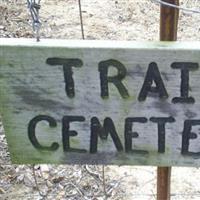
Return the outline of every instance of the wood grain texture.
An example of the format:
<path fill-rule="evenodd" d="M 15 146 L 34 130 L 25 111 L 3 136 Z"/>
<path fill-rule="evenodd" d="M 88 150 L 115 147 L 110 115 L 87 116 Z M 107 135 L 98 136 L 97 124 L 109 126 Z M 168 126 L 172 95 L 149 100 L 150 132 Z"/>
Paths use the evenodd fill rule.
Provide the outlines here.
<path fill-rule="evenodd" d="M 41 163 L 98 164 L 141 165 L 172 166 L 176 165 L 187 166 L 200 166 L 199 155 L 182 156 L 181 150 L 184 121 L 200 119 L 200 100 L 199 79 L 200 73 L 199 69 L 189 72 L 189 95 L 195 99 L 195 103 L 191 104 L 183 103 L 173 103 L 172 98 L 180 96 L 181 73 L 179 69 L 172 69 L 171 64 L 175 62 L 187 62 L 200 63 L 200 43 L 196 42 L 179 43 L 175 42 L 156 42 L 152 43 L 97 41 L 76 41 L 44 40 L 38 43 L 32 40 L 18 39 L 0 39 L 0 108 L 10 152 L 13 163 Z M 108 83 L 109 98 L 103 99 L 101 95 L 99 63 L 110 59 L 119 61 L 126 67 L 126 75 L 122 82 L 129 94 L 129 98 L 123 98 L 114 84 Z M 123 146 L 123 151 L 118 152 L 110 136 L 105 140 L 98 139 L 98 153 L 90 153 L 91 123 L 91 117 L 97 117 L 102 124 L 104 119 L 108 117 L 112 119 L 117 133 Z M 149 65 L 152 61 L 156 63 L 168 94 L 168 99 L 161 99 L 156 95 L 149 93 L 145 101 L 139 101 L 138 99 Z M 84 64 L 80 67 L 72 67 L 75 90 L 75 96 L 70 99 L 65 93 L 65 82 L 62 65 L 48 65 L 47 58 L 56 58 L 67 59 L 80 59 Z M 32 119 L 39 115 L 51 116 L 57 123 L 57 127 L 49 127 L 48 123 L 44 121 L 38 123 L 36 127 L 36 137 L 42 146 L 49 146 L 55 141 L 60 147 L 54 151 L 36 149 L 29 140 L 28 133 L 28 125 Z M 70 123 L 70 130 L 76 130 L 78 135 L 70 138 L 71 147 L 86 150 L 86 153 L 70 152 L 63 151 L 62 132 L 62 122 L 64 116 L 83 116 L 85 121 Z M 132 149 L 148 151 L 147 155 L 135 152 L 129 153 L 125 152 L 125 141 L 124 137 L 125 121 L 129 117 L 142 117 L 147 119 L 147 123 L 133 123 L 132 130 L 140 136 L 132 139 Z M 165 153 L 158 153 L 158 129 L 157 124 L 151 121 L 151 117 L 173 117 L 175 122 L 165 124 Z M 189 151 L 194 152 L 200 152 L 199 125 L 194 125 L 191 131 L 197 134 L 197 139 L 190 139 Z M 108 76 L 116 76 L 117 70 L 111 66 L 108 70 Z"/>
<path fill-rule="evenodd" d="M 180 10 L 161 5 L 160 12 L 160 40 L 163 41 L 176 41 L 177 39 L 178 25 L 179 14 L 179 11 Z M 157 170 L 157 200 L 168 200 L 170 199 L 171 179 L 171 167 L 158 167 Z M 179 5 L 179 0 L 164 0 L 165 2 L 170 3 L 177 5 Z"/>
<path fill-rule="evenodd" d="M 178 26 L 179 10 L 168 6 L 161 5 L 160 20 L 160 40 L 163 41 L 176 41 L 177 39 L 177 30 Z M 164 0 L 164 2 L 171 3 L 169 4 L 179 5 L 179 0 Z"/>

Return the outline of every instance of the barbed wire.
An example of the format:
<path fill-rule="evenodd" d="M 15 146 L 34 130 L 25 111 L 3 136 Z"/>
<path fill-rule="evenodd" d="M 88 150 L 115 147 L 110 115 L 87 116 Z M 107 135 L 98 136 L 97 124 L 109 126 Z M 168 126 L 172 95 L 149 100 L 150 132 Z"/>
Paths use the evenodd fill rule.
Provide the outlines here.
<path fill-rule="evenodd" d="M 151 0 L 152 2 L 159 3 L 159 4 L 174 8 L 181 10 L 185 12 L 190 12 L 200 14 L 200 10 L 192 9 L 184 7 L 169 3 L 166 2 L 161 0 Z"/>
<path fill-rule="evenodd" d="M 28 7 L 32 18 L 32 22 L 33 30 L 36 36 L 36 40 L 38 41 L 40 40 L 40 36 L 39 31 L 40 31 L 41 23 L 39 17 L 39 10 L 41 6 L 40 5 L 40 0 L 37 0 L 37 3 L 36 0 L 27 0 Z"/>

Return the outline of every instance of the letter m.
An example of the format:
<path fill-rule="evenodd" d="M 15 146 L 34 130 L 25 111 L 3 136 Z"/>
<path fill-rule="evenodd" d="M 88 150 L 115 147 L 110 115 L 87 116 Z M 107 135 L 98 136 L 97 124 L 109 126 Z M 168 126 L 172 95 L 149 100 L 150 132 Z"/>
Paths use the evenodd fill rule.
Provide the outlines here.
<path fill-rule="evenodd" d="M 119 137 L 117 133 L 113 122 L 111 118 L 106 118 L 105 117 L 103 127 L 100 123 L 97 117 L 93 117 L 91 120 L 91 130 L 90 147 L 90 153 L 95 153 L 97 152 L 98 140 L 98 136 L 103 140 L 107 140 L 109 133 L 117 150 L 118 151 L 122 151 L 123 149 L 123 147 Z"/>

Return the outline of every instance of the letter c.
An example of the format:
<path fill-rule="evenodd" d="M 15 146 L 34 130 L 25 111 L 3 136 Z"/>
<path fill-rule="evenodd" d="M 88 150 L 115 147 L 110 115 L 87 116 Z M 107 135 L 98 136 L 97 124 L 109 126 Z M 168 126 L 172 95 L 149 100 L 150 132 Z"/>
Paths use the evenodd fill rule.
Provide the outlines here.
<path fill-rule="evenodd" d="M 38 122 L 43 121 L 43 120 L 48 122 L 50 127 L 56 127 L 57 125 L 57 124 L 54 118 L 51 117 L 46 115 L 39 115 L 35 117 L 29 122 L 28 127 L 28 135 L 29 139 L 34 147 L 39 150 L 45 150 L 54 151 L 58 149 L 59 148 L 59 144 L 55 142 L 52 143 L 51 146 L 42 146 L 38 141 L 36 137 L 35 132 L 36 126 Z"/>

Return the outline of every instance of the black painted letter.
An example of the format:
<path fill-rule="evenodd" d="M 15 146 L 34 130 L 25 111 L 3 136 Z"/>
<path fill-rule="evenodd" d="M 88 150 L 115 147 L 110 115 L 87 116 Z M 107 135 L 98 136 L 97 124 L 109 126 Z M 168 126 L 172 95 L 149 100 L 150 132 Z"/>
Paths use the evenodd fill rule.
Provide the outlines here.
<path fill-rule="evenodd" d="M 157 117 L 151 117 L 150 120 L 151 121 L 158 124 L 158 152 L 160 153 L 164 153 L 165 151 L 165 125 L 166 123 L 170 123 L 175 122 L 175 119 L 172 117 L 161 117 L 155 118 Z"/>
<path fill-rule="evenodd" d="M 182 136 L 182 146 L 181 153 L 184 155 L 196 156 L 194 155 L 200 156 L 200 152 L 190 152 L 189 149 L 189 140 L 191 139 L 195 139 L 197 138 L 197 134 L 192 132 L 191 133 L 192 127 L 193 126 L 200 125 L 200 120 L 185 120 L 184 124 L 184 128 Z"/>
<path fill-rule="evenodd" d="M 110 135 L 114 143 L 116 148 L 118 151 L 122 151 L 123 149 L 123 147 L 119 137 L 117 133 L 113 122 L 112 119 L 108 118 L 105 118 L 104 121 L 103 128 L 99 121 L 97 117 L 93 117 L 91 120 L 91 131 L 90 148 L 90 153 L 95 153 L 97 152 L 98 140 L 98 136 L 103 140 L 107 140 L 108 135 L 110 132 Z"/>
<path fill-rule="evenodd" d="M 136 153 L 140 153 L 144 154 L 148 153 L 148 151 L 140 150 L 133 150 L 132 147 L 132 138 L 138 138 L 139 136 L 140 135 L 136 132 L 132 132 L 132 124 L 136 122 L 139 123 L 145 123 L 147 122 L 147 118 L 143 117 L 136 117 L 132 118 L 126 118 L 125 123 L 125 151 L 128 153 L 132 153 L 130 152 Z"/>
<path fill-rule="evenodd" d="M 189 70 L 195 70 L 199 68 L 198 63 L 182 62 L 174 62 L 176 63 L 172 63 L 171 67 L 174 69 L 180 69 L 181 71 L 181 78 L 180 93 L 180 97 L 174 97 L 172 100 L 173 103 L 194 103 L 195 101 L 196 100 L 192 97 L 189 97 Z"/>
<path fill-rule="evenodd" d="M 148 94 L 148 92 L 157 93 L 158 93 L 160 98 L 167 98 L 168 96 L 167 92 L 166 90 L 162 79 L 157 65 L 155 62 L 150 63 L 147 71 L 143 85 L 138 97 L 139 102 L 140 101 L 145 101 Z M 154 81 L 156 85 L 156 87 L 154 87 L 152 86 L 153 82 Z"/>
<path fill-rule="evenodd" d="M 83 149 L 79 149 L 71 148 L 70 145 L 70 137 L 75 136 L 79 135 L 78 134 L 77 132 L 73 130 L 69 130 L 70 128 L 70 122 L 80 122 L 85 121 L 85 118 L 82 116 L 64 116 L 62 122 L 62 136 L 63 146 L 63 150 L 66 152 L 73 152 L 84 153 L 87 151 Z"/>
<path fill-rule="evenodd" d="M 99 67 L 101 86 L 101 97 L 103 98 L 107 98 L 109 97 L 109 93 L 108 84 L 109 82 L 114 84 L 117 88 L 121 96 L 125 99 L 129 97 L 128 91 L 127 90 L 123 84 L 122 81 L 125 77 L 127 72 L 126 69 L 123 64 L 116 60 L 111 59 L 109 60 L 103 61 L 99 63 Z M 116 68 L 118 70 L 118 74 L 115 76 L 108 76 L 108 68 L 111 67 L 111 66 Z"/>
<path fill-rule="evenodd" d="M 84 64 L 83 63 L 80 59 L 74 59 L 58 58 L 54 57 L 52 58 L 48 58 L 46 61 L 47 64 L 52 65 L 63 65 L 64 78 L 65 82 L 65 90 L 68 97 L 73 98 L 75 96 L 74 85 L 73 74 L 72 67 L 80 67 Z"/>
<path fill-rule="evenodd" d="M 28 127 L 28 135 L 29 139 L 34 147 L 37 149 L 41 150 L 45 150 L 54 151 L 58 149 L 59 145 L 59 144 L 54 142 L 50 147 L 44 146 L 41 145 L 38 141 L 35 134 L 35 131 L 37 123 L 41 121 L 46 121 L 48 122 L 50 127 L 56 127 L 57 125 L 57 124 L 54 118 L 53 118 L 49 116 L 44 115 L 40 115 L 35 117 L 29 122 Z"/>

